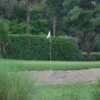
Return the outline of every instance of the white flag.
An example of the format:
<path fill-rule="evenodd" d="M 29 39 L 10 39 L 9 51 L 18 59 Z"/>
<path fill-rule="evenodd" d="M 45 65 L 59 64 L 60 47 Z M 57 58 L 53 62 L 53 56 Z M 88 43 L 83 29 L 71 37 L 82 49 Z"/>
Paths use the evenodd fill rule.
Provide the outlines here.
<path fill-rule="evenodd" d="M 50 30 L 47 36 L 47 40 L 50 36 Z"/>

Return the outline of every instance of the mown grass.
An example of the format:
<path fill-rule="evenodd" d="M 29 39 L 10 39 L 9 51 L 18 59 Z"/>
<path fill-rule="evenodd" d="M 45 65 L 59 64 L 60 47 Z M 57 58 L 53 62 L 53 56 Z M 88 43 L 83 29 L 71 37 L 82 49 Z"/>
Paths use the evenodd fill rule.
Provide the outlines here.
<path fill-rule="evenodd" d="M 18 70 L 52 70 L 50 69 L 55 70 L 71 70 L 80 69 L 93 68 L 97 68 L 98 67 L 99 69 L 100 65 L 100 61 L 50 61 L 52 62 L 48 61 L 39 61 L 25 60 L 14 60 L 4 59 L 0 59 L 0 63 L 2 63 L 6 66 L 8 66 L 8 65 L 13 68 L 16 68 L 16 66 Z"/>

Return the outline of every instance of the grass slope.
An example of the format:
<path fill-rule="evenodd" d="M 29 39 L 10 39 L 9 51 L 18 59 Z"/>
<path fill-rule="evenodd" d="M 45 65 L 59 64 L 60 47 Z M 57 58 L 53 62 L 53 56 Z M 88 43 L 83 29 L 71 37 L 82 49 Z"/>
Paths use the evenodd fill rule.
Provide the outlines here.
<path fill-rule="evenodd" d="M 0 59 L 0 63 L 3 63 L 1 64 L 0 65 L 4 64 L 4 66 L 8 66 L 8 65 L 13 68 L 16 68 L 17 66 L 17 69 L 22 70 L 52 70 L 50 69 L 55 70 L 73 70 L 78 69 L 93 68 L 91 67 L 95 68 L 100 67 L 100 61 L 88 61 L 90 62 L 84 61 L 50 61 L 52 62 L 48 61 L 34 61 L 30 60 L 32 61 L 28 60 L 14 60 L 4 59 Z"/>

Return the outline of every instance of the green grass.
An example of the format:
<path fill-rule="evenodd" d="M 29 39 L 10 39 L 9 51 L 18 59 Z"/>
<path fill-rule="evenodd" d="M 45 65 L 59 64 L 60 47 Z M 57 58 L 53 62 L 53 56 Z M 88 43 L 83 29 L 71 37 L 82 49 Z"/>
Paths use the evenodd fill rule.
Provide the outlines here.
<path fill-rule="evenodd" d="M 20 74 L 22 73 L 19 73 L 16 71 L 10 68 L 10 66 L 4 66 L 4 64 L 2 63 L 0 63 L 0 100 L 33 100 L 33 93 L 34 95 L 36 91 L 35 86 L 35 84 L 36 80 L 34 79 L 33 78 L 31 75 L 27 75 L 24 73 Z"/>
<path fill-rule="evenodd" d="M 0 59 L 0 63 L 4 64 L 4 66 L 8 66 L 8 65 L 13 68 L 16 68 L 17 66 L 17 69 L 22 70 L 51 70 L 49 69 L 56 70 L 70 70 L 79 69 L 94 68 L 100 67 L 100 61 L 87 61 L 89 62 L 85 61 L 50 61 L 52 62 L 48 61 L 39 61 L 25 60 L 12 60 L 4 59 Z"/>
<path fill-rule="evenodd" d="M 35 96 L 34 100 L 87 100 L 91 100 L 90 94 L 93 90 L 94 92 L 94 88 L 92 84 L 86 84 L 80 83 L 82 84 L 74 84 L 60 85 L 43 86 L 37 86 L 37 90 L 38 90 L 37 94 L 35 94 Z M 69 98 L 70 96 L 70 99 Z"/>
<path fill-rule="evenodd" d="M 2 89 L 2 97 L 8 97 L 6 98 L 8 99 L 0 99 L 1 100 L 87 100 L 91 100 L 90 95 L 91 92 L 95 90 L 93 84 L 89 83 L 85 84 L 86 83 L 75 84 L 57 85 L 38 86 L 36 86 L 33 87 L 35 89 L 35 93 L 34 94 L 34 89 L 32 92 L 32 88 L 29 87 L 31 87 L 34 85 L 32 81 L 26 80 L 29 79 L 24 77 L 26 76 L 23 75 L 17 76 L 17 74 L 13 73 L 12 74 L 9 70 L 10 67 L 13 71 L 13 68 L 20 70 L 47 70 L 52 69 L 56 70 L 63 69 L 80 69 L 94 67 L 99 67 L 100 65 L 100 61 L 85 62 L 67 61 L 51 61 L 53 62 L 45 61 L 36 61 L 20 60 L 16 60 L 0 59 L 0 67 L 5 69 L 2 70 L 0 68 L 0 92 Z M 28 99 L 27 98 L 28 94 L 29 95 L 29 91 L 32 95 L 32 98 Z M 5 93 L 7 93 L 7 95 L 5 96 Z M 23 98 L 25 99 L 22 99 L 22 95 L 23 95 Z M 8 69 L 6 71 L 5 67 L 6 68 Z M 1 96 L 1 91 L 0 94 Z M 20 98 L 21 96 L 21 99 L 19 99 Z M 17 98 L 16 97 L 18 97 L 18 99 Z M 10 96 L 11 95 L 13 96 Z"/>

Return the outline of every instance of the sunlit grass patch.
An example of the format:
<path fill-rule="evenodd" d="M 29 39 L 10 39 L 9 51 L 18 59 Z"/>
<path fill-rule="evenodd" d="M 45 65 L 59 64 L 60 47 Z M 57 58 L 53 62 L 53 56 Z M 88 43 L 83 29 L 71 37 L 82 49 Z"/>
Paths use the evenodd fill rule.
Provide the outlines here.
<path fill-rule="evenodd" d="M 48 61 L 39 61 L 25 60 L 14 60 L 4 59 L 0 59 L 0 63 L 3 62 L 5 62 L 5 65 L 8 65 L 9 63 L 10 67 L 14 68 L 15 67 L 19 70 L 51 70 L 49 69 L 58 70 L 70 70 L 68 69 L 72 70 L 79 69 L 94 68 L 97 68 L 98 67 L 99 69 L 100 65 L 100 61 L 89 61 L 91 62 L 83 61 L 50 61 L 52 62 Z"/>

